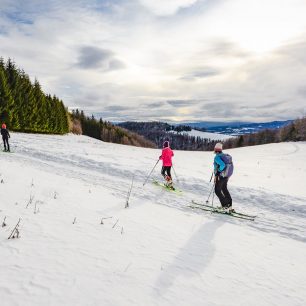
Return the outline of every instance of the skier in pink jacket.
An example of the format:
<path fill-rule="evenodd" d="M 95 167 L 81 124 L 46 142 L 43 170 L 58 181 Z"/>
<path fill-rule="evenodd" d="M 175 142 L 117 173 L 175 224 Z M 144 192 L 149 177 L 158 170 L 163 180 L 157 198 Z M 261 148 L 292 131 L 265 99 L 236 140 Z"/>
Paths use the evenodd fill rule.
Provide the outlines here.
<path fill-rule="evenodd" d="M 163 161 L 163 164 L 161 172 L 166 181 L 166 186 L 170 187 L 170 188 L 174 189 L 172 185 L 171 169 L 172 165 L 172 158 L 174 155 L 174 154 L 169 145 L 169 141 L 165 141 L 163 145 L 162 154 L 159 158 L 159 159 Z"/>

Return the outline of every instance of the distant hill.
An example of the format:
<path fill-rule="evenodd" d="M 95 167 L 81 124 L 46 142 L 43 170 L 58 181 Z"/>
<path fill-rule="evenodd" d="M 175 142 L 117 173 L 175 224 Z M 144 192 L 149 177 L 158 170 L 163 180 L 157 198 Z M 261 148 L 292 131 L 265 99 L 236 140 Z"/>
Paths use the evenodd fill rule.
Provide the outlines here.
<path fill-rule="evenodd" d="M 70 115 L 71 119 L 71 125 L 70 129 L 72 133 L 76 134 L 80 134 L 84 135 L 107 142 L 141 147 L 156 148 L 155 144 L 151 141 L 140 135 L 136 133 L 115 125 L 107 121 L 102 120 L 101 117 L 98 121 L 93 115 L 91 117 L 85 116 L 84 112 L 77 109 L 72 111 Z"/>
<path fill-rule="evenodd" d="M 204 130 L 208 132 L 223 134 L 232 135 L 241 135 L 253 133 L 263 130 L 268 129 L 278 129 L 288 125 L 294 121 L 292 120 L 287 120 L 285 121 L 276 121 L 261 123 L 239 122 L 232 122 L 228 123 L 222 122 L 205 122 L 185 123 L 183 124 L 194 128 Z"/>
<path fill-rule="evenodd" d="M 216 140 L 221 141 L 226 140 L 234 136 L 224 134 L 214 133 L 192 129 L 191 131 L 185 132 L 181 132 L 187 134 L 190 136 L 199 137 L 205 139 Z"/>
<path fill-rule="evenodd" d="M 223 141 L 225 147 L 229 148 L 279 142 L 288 141 L 294 141 L 305 140 L 305 119 L 299 119 L 297 120 L 277 121 L 261 123 L 250 123 L 236 122 L 232 123 L 212 122 L 204 122 L 190 123 L 186 122 L 182 125 L 177 124 L 173 125 L 163 122 L 121 122 L 118 125 L 126 129 L 137 133 L 152 141 L 156 146 L 160 148 L 165 140 L 169 140 L 173 149 L 184 150 L 202 150 L 200 151 L 212 150 L 216 142 Z"/>
<path fill-rule="evenodd" d="M 207 122 L 201 121 L 199 122 L 183 122 L 184 125 L 190 126 L 196 128 L 202 128 L 206 129 L 218 127 L 233 126 L 238 126 L 252 123 L 250 122 L 242 122 L 238 121 L 230 122 Z M 177 124 L 182 124 L 180 123 L 179 123 Z"/>
<path fill-rule="evenodd" d="M 306 141 L 306 117 L 305 117 L 290 122 L 278 128 L 268 128 L 262 129 L 253 133 L 246 133 L 242 134 L 237 137 L 230 138 L 224 142 L 224 148 L 231 148 L 257 145 L 273 143 L 292 141 Z M 271 127 L 278 127 L 278 121 L 269 125 L 264 125 Z"/>
<path fill-rule="evenodd" d="M 216 137 L 212 138 L 211 135 L 204 139 L 203 134 L 199 135 L 190 135 L 192 132 L 192 128 L 186 125 L 171 125 L 167 123 L 163 122 L 122 122 L 117 125 L 126 129 L 139 134 L 143 136 L 153 142 L 157 147 L 162 148 L 163 142 L 167 140 L 170 141 L 172 148 L 178 150 L 202 150 L 200 151 L 212 150 L 215 144 L 218 140 L 222 140 L 223 137 Z"/>

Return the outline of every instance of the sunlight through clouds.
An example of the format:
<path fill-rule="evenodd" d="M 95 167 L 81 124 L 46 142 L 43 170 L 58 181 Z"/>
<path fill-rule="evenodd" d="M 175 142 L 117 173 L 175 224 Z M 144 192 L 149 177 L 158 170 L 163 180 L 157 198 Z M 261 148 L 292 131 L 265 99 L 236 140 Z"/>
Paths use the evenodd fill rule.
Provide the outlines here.
<path fill-rule="evenodd" d="M 306 107 L 306 2 L 301 0 L 266 1 L 240 0 L 175 0 L 171 1 L 151 0 L 114 1 L 78 0 L 55 0 L 44 2 L 36 0 L 22 1 L 1 0 L 0 27 L 0 56 L 6 58 L 10 57 L 29 74 L 32 80 L 37 77 L 45 92 L 58 95 L 70 107 L 79 107 L 90 113 L 107 113 L 107 119 L 118 120 L 124 118 L 162 120 L 210 120 L 214 118 L 227 121 L 233 120 L 264 121 L 299 117 Z M 183 101 L 183 105 L 166 101 Z M 268 110 L 266 105 L 274 104 L 273 109 Z M 152 105 L 159 105 L 154 111 Z"/>
<path fill-rule="evenodd" d="M 305 1 L 295 0 L 290 1 L 266 0 L 249 1 L 242 0 L 238 1 L 227 1 L 222 8 L 222 10 L 218 11 L 213 19 L 218 22 L 218 26 L 214 27 L 212 31 L 214 35 L 223 35 L 233 42 L 237 43 L 240 47 L 255 53 L 262 53 L 271 51 L 285 43 L 289 40 L 297 38 L 304 32 L 306 28 L 305 9 L 306 5 Z"/>
<path fill-rule="evenodd" d="M 168 1 L 162 0 L 139 0 L 140 3 L 144 6 L 151 10 L 154 14 L 159 15 L 170 15 L 174 14 L 181 8 L 185 8 L 197 2 L 199 0 L 166 0 Z"/>

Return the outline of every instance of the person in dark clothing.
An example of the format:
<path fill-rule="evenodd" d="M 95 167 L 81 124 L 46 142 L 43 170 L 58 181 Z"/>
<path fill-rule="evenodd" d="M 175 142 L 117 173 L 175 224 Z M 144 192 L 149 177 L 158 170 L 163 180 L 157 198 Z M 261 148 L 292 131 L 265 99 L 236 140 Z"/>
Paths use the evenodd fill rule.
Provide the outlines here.
<path fill-rule="evenodd" d="M 223 209 L 227 209 L 230 213 L 234 211 L 232 207 L 232 199 L 230 194 L 227 188 L 227 184 L 229 179 L 229 177 L 224 177 L 222 174 L 226 167 L 225 163 L 222 159 L 222 144 L 218 142 L 215 146 L 214 150 L 215 154 L 214 163 L 215 185 L 215 193 L 219 199 Z"/>
<path fill-rule="evenodd" d="M 1 129 L 1 133 L 4 145 L 4 151 L 10 152 L 10 147 L 9 145 L 8 138 L 10 138 L 10 134 L 7 128 L 5 123 L 3 123 Z"/>
<path fill-rule="evenodd" d="M 167 175 L 169 178 L 168 180 L 172 179 L 171 174 L 171 166 L 162 166 L 161 173 L 163 177 L 167 180 Z"/>

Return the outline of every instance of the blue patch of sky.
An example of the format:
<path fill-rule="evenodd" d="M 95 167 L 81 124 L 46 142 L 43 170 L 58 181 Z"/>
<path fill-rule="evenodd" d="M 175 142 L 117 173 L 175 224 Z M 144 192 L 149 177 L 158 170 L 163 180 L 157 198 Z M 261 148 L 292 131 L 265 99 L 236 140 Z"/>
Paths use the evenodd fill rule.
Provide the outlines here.
<path fill-rule="evenodd" d="M 0 35 L 4 36 L 8 34 L 8 30 L 7 32 L 6 29 L 2 28 L 0 30 Z"/>
<path fill-rule="evenodd" d="M 31 18 L 27 17 L 21 13 L 19 12 L 8 12 L 4 14 L 6 18 L 7 18 L 15 23 L 29 24 L 33 24 L 33 20 Z"/>
<path fill-rule="evenodd" d="M 93 1 L 89 1 L 85 2 L 85 5 L 89 8 L 93 9 L 98 12 L 105 13 L 112 13 L 114 7 L 124 3 L 124 1 L 122 0 L 95 0 Z"/>

